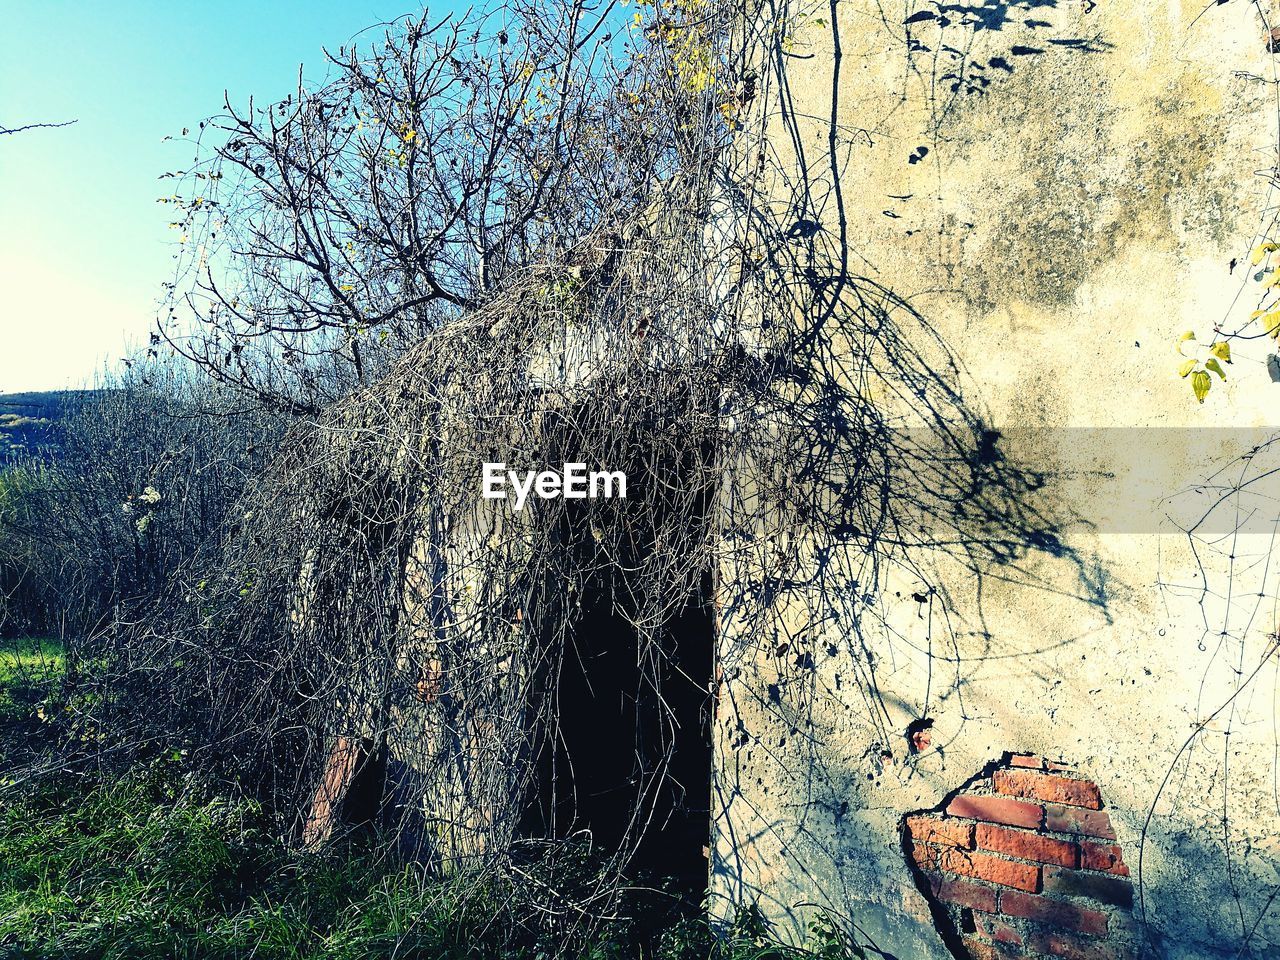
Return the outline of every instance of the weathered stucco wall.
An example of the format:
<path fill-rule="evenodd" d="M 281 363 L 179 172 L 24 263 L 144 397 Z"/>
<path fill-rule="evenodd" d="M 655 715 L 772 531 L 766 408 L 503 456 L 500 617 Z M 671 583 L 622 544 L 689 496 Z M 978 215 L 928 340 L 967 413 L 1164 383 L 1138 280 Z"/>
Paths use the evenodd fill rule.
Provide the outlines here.
<path fill-rule="evenodd" d="M 903 848 L 904 817 L 941 806 L 1007 752 L 1057 760 L 1097 786 L 1134 887 L 1133 927 L 1058 946 L 1063 956 L 1109 956 L 1099 944 L 1132 938 L 1155 957 L 1275 956 L 1280 949 L 1280 811 L 1276 783 L 1275 582 L 1266 564 L 1275 514 L 1237 534 L 1233 498 L 1193 537 L 1179 530 L 1196 511 L 1179 500 L 1163 525 L 1161 501 L 1201 482 L 1255 444 L 1273 422 L 1280 391 L 1266 376 L 1267 338 L 1234 341 L 1230 377 L 1199 406 L 1177 371 L 1179 334 L 1244 324 L 1259 299 L 1248 256 L 1273 214 L 1266 175 L 1276 158 L 1275 66 L 1259 10 L 1252 5 L 1130 0 L 988 0 L 970 5 L 836 0 L 799 18 L 780 62 L 783 82 L 762 87 L 766 147 L 780 208 L 803 194 L 824 241 L 860 283 L 890 290 L 929 324 L 959 363 L 954 386 L 996 431 L 1002 460 L 1042 474 L 1043 486 L 1028 493 L 1055 522 L 1055 535 L 975 566 L 942 547 L 908 565 L 888 561 L 840 583 L 813 567 L 769 584 L 767 616 L 741 598 L 770 578 L 729 550 L 721 578 L 721 680 L 717 718 L 712 893 L 719 905 L 758 903 L 769 916 L 800 928 L 819 908 L 849 920 L 886 955 L 915 959 L 949 957 Z M 866 616 L 815 618 L 813 593 L 841 590 Z M 1000 886 L 977 874 L 973 885 L 992 894 L 976 918 L 1001 917 Z M 932 720 L 927 746 L 915 753 L 905 731 L 915 721 Z M 1033 956 L 1025 917 L 1010 922 L 1023 944 L 989 948 Z M 1052 898 L 1041 872 L 1022 893 Z M 872 387 L 869 402 L 894 403 Z"/>

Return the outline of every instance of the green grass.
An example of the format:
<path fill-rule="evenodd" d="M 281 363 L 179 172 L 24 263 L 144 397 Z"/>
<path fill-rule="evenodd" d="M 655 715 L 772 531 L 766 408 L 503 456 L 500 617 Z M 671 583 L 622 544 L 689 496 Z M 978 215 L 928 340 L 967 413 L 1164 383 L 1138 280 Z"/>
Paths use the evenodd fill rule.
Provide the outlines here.
<path fill-rule="evenodd" d="M 103 786 L 45 783 L 35 794 L 0 805 L 0 956 L 22 958 L 259 958 L 263 960 L 348 960 L 389 956 L 438 960 L 539 960 L 559 956 L 596 960 L 694 960 L 762 960 L 819 956 L 831 960 L 863 956 L 829 926 L 817 928 L 809 951 L 789 950 L 773 944 L 758 917 L 750 913 L 734 933 L 718 941 L 701 917 L 664 913 L 658 930 L 640 902 L 625 903 L 621 915 L 588 932 L 545 911 L 557 904 L 526 877 L 552 880 L 571 898 L 587 864 L 535 862 L 523 864 L 526 879 L 504 874 L 431 878 L 420 867 L 373 856 L 369 844 L 341 844 L 321 855 L 298 856 L 274 839 L 260 808 L 193 789 L 172 763 Z"/>
<path fill-rule="evenodd" d="M 0 691 L 7 692 L 8 688 L 36 681 L 46 681 L 56 676 L 64 666 L 64 652 L 62 644 L 58 640 L 47 638 L 0 639 Z"/>
<path fill-rule="evenodd" d="M 717 938 L 698 910 L 672 909 L 673 899 L 652 892 L 628 895 L 610 918 L 585 928 L 565 905 L 583 899 L 594 871 L 582 850 L 562 849 L 554 861 L 530 857 L 517 873 L 439 877 L 380 853 L 390 847 L 371 836 L 332 845 L 321 854 L 303 855 L 284 846 L 261 807 L 197 780 L 180 754 L 120 777 L 97 781 L 64 774 L 0 793 L 0 958 L 186 960 L 358 960 L 385 956 L 415 960 L 666 960 L 797 960 L 802 957 L 849 960 L 866 956 L 829 923 L 818 922 L 806 951 L 779 947 L 756 912 L 746 912 L 735 929 Z M 45 640 L 0 648 L 0 696 L 28 715 L 61 670 L 61 650 Z M 0 734 L 48 738 L 49 726 L 26 718 Z"/>
<path fill-rule="evenodd" d="M 37 717 L 41 706 L 64 669 L 65 661 L 63 649 L 60 643 L 51 639 L 0 640 L 0 726 Z"/>

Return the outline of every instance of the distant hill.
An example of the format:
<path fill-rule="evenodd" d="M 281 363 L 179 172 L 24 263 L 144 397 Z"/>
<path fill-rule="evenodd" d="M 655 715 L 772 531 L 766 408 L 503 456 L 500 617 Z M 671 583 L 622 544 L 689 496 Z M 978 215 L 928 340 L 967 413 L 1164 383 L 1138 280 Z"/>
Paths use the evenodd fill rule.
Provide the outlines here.
<path fill-rule="evenodd" d="M 58 428 L 70 403 L 76 399 L 79 392 L 56 391 L 0 394 L 0 466 L 24 455 L 42 452 L 56 454 L 58 443 Z"/>

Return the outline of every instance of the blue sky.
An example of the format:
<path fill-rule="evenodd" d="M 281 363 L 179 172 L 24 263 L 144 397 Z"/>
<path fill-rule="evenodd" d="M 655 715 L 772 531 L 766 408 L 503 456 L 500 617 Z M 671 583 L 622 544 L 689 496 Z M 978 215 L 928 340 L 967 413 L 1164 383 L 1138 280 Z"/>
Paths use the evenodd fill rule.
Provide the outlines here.
<path fill-rule="evenodd" d="M 75 126 L 0 136 L 0 393 L 81 385 L 124 354 L 128 342 L 143 343 L 153 325 L 162 283 L 172 276 L 173 237 L 166 208 L 154 201 L 166 191 L 158 176 L 190 162 L 190 147 L 163 140 L 219 110 L 225 88 L 240 103 L 249 95 L 268 100 L 280 99 L 294 87 L 300 62 L 310 80 L 326 75 L 321 46 L 338 47 L 366 26 L 419 10 L 415 0 L 363 0 L 308 2 L 67 2 L 16 0 L 0 17 L 0 125 L 12 128 L 29 122 L 79 119 Z M 453 4 L 432 3 L 432 14 L 446 14 Z"/>

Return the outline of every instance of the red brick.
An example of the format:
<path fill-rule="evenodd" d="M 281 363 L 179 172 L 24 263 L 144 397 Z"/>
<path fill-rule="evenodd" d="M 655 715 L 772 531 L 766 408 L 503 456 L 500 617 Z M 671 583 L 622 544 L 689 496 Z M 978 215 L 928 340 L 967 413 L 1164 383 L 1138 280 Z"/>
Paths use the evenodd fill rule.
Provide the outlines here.
<path fill-rule="evenodd" d="M 1038 805 L 1003 797 L 967 794 L 954 797 L 947 808 L 947 813 L 953 816 L 967 817 L 972 819 L 1032 828 L 1039 828 L 1043 820 L 1043 808 Z"/>
<path fill-rule="evenodd" d="M 1025 831 L 983 823 L 976 826 L 976 843 L 979 848 L 997 852 L 1022 859 L 1071 867 L 1076 867 L 1079 862 L 1079 851 L 1075 844 Z"/>
<path fill-rule="evenodd" d="M 1132 908 L 1133 890 L 1128 880 L 1106 875 L 1102 875 L 1050 866 L 1043 871 L 1044 887 L 1045 892 L 1068 896 L 1085 897 L 1099 902 L 1127 908 Z"/>
<path fill-rule="evenodd" d="M 1023 940 L 1020 934 L 1011 927 L 993 918 L 974 916 L 974 924 L 976 933 L 987 940 L 1019 946 L 1023 945 Z"/>
<path fill-rule="evenodd" d="M 1081 849 L 1081 868 L 1100 871 L 1126 877 L 1130 876 L 1129 869 L 1123 862 L 1121 848 L 1117 845 L 1108 845 L 1083 842 L 1079 845 Z"/>
<path fill-rule="evenodd" d="M 973 823 L 962 820 L 920 816 L 908 818 L 906 824 L 909 835 L 913 841 L 941 844 L 968 848 L 972 847 L 974 827 Z"/>
<path fill-rule="evenodd" d="M 1008 795 L 1095 809 L 1102 807 L 1099 788 L 1091 782 L 1034 771 L 1005 769 L 996 771 L 992 778 L 996 792 Z"/>
<path fill-rule="evenodd" d="M 916 843 L 912 847 L 912 857 L 916 864 L 925 869 L 934 870 L 938 869 L 938 859 L 940 855 L 940 847 Z"/>
<path fill-rule="evenodd" d="M 1048 830 L 1093 836 L 1111 840 L 1117 839 L 1108 815 L 1104 810 L 1092 810 L 1055 804 L 1045 804 L 1045 825 Z"/>
<path fill-rule="evenodd" d="M 1040 757 L 1029 754 L 1015 754 L 1010 757 L 1009 763 L 1012 767 L 1043 769 L 1044 761 Z"/>
<path fill-rule="evenodd" d="M 919 865 L 928 870 L 939 870 L 965 877 L 979 879 L 1033 893 L 1039 889 L 1040 871 L 1038 866 L 1017 862 L 986 854 L 947 847 L 916 844 L 913 850 L 913 856 Z"/>
<path fill-rule="evenodd" d="M 1038 953 L 1068 960 L 1119 960 L 1132 956 L 1127 951 L 1123 953 L 1108 943 L 1078 938 L 1074 936 L 1046 931 L 1033 931 L 1028 938 L 1029 944 Z"/>
<path fill-rule="evenodd" d="M 934 876 L 930 878 L 930 887 L 935 899 L 987 913 L 995 913 L 997 908 L 996 903 L 996 893 L 994 889 L 963 881 Z"/>
<path fill-rule="evenodd" d="M 1022 950 L 1016 946 L 985 941 L 972 936 L 966 936 L 964 942 L 971 960 L 1011 960 L 1025 956 Z"/>
<path fill-rule="evenodd" d="M 1106 934 L 1108 917 L 1100 912 L 1039 896 L 1013 891 L 1002 891 L 998 903 L 1001 912 L 1009 916 L 1025 918 L 1066 929 L 1100 936 Z"/>

